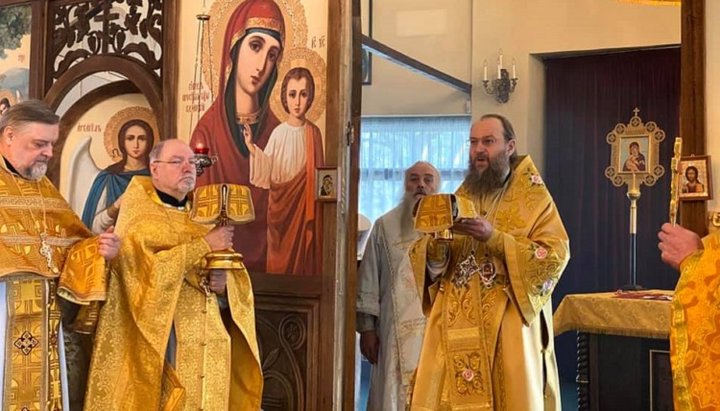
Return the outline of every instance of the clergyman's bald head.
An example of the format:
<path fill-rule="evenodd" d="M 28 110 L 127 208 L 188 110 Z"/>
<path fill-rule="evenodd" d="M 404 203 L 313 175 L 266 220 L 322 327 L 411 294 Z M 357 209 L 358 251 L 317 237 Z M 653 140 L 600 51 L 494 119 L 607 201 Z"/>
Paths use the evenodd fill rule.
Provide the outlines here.
<path fill-rule="evenodd" d="M 405 197 L 411 197 L 417 200 L 426 195 L 435 193 L 439 190 L 441 182 L 440 174 L 436 168 L 431 163 L 423 161 L 418 161 L 405 171 Z"/>

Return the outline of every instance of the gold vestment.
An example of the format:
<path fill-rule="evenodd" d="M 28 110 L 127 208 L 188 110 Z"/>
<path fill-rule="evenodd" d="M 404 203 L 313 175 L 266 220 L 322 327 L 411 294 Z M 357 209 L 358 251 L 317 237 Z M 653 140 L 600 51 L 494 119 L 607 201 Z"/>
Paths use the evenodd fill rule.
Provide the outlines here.
<path fill-rule="evenodd" d="M 98 243 L 46 176 L 38 181 L 27 180 L 9 170 L 4 159 L 0 156 L 0 279 L 5 285 L 7 311 L 7 326 L 3 349 L 5 353 L 4 382 L 1 401 L 4 410 L 62 410 L 62 394 L 68 387 L 61 387 L 60 375 L 59 340 L 60 313 L 56 296 L 58 278 L 74 277 L 95 278 L 101 284 L 105 274 L 104 258 L 98 254 Z M 70 287 L 65 287 L 71 295 L 76 291 Z M 40 253 L 44 245 L 50 252 Z"/>
<path fill-rule="evenodd" d="M 717 381 L 720 362 L 720 235 L 716 233 L 703 238 L 704 250 L 696 253 L 685 259 L 680 266 L 681 275 L 676 287 L 672 304 L 671 327 L 670 337 L 675 409 L 679 411 L 720 409 L 720 386 Z"/>
<path fill-rule="evenodd" d="M 410 255 L 424 309 L 428 318 L 420 360 L 411 394 L 411 410 L 535 410 L 560 408 L 559 386 L 552 339 L 552 317 L 550 296 L 569 259 L 569 240 L 552 199 L 531 159 L 527 156 L 519 160 L 503 190 L 497 193 L 495 199 L 473 198 L 463 184 L 455 194 L 471 199 L 477 211 L 493 224 L 494 230 L 486 245 L 456 232 L 450 246 L 448 268 L 439 280 L 428 287 L 426 281 L 427 247 L 431 235 L 426 235 L 411 248 Z M 465 286 L 455 284 L 454 277 L 473 252 L 477 260 L 492 259 L 497 275 L 490 286 L 484 286 L 476 272 Z"/>
<path fill-rule="evenodd" d="M 224 324 L 216 295 L 206 296 L 200 286 L 200 271 L 204 264 L 204 255 L 211 250 L 203 237 L 210 229 L 189 219 L 189 207 L 178 208 L 164 205 L 159 198 L 149 177 L 135 176 L 127 188 L 115 232 L 121 237 L 121 250 L 111 273 L 107 301 L 100 313 L 85 404 L 85 410 L 167 410 L 200 409 L 204 401 L 205 410 L 256 410 L 260 408 L 263 381 L 255 331 L 253 294 L 247 270 L 229 272 L 227 284 L 228 315 Z M 171 329 L 173 325 L 177 339 L 175 366 L 168 364 L 165 359 Z"/>

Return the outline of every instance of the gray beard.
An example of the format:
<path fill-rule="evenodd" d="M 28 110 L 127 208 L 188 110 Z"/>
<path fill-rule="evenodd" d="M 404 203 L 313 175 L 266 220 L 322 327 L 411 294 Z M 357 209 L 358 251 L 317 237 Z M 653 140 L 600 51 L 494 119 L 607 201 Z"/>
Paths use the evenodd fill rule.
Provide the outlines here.
<path fill-rule="evenodd" d="M 475 168 L 473 158 L 469 160 L 467 173 L 463 184 L 471 195 L 479 197 L 497 190 L 503 187 L 507 178 L 510 168 L 510 160 L 509 156 L 499 154 L 496 158 L 490 161 L 487 169 L 481 172 Z"/>
<path fill-rule="evenodd" d="M 182 180 L 178 185 L 178 189 L 186 193 L 188 193 L 194 189 L 196 184 L 193 180 L 193 182 L 186 180 Z"/>
<path fill-rule="evenodd" d="M 30 180 L 37 181 L 43 178 L 47 172 L 48 164 L 45 162 L 37 162 L 25 169 L 20 173 L 23 177 Z"/>

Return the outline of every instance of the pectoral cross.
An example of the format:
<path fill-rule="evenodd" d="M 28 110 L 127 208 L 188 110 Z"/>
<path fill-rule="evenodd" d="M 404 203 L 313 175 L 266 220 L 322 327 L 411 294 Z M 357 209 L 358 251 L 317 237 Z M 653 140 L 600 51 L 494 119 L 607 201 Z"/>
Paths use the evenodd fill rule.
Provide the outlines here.
<path fill-rule="evenodd" d="M 39 252 L 42 256 L 46 258 L 47 267 L 54 273 L 58 273 L 58 269 L 54 266 L 52 250 L 47 241 L 48 234 L 44 232 L 40 234 L 41 244 Z"/>
<path fill-rule="evenodd" d="M 453 281 L 456 287 L 465 287 L 469 282 L 471 277 L 477 273 L 481 272 L 481 269 L 477 262 L 475 258 L 474 253 L 471 252 L 459 265 L 457 270 L 454 276 Z"/>

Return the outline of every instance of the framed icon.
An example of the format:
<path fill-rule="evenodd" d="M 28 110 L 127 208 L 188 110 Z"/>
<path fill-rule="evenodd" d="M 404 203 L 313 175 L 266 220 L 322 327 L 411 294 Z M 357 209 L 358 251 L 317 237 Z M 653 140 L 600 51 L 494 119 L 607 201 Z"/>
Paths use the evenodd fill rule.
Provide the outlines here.
<path fill-rule="evenodd" d="M 659 162 L 659 145 L 665 138 L 665 133 L 654 121 L 644 122 L 639 116 L 639 109 L 635 108 L 629 122 L 616 124 L 612 131 L 607 134 L 606 141 L 611 147 L 610 165 L 605 169 L 605 176 L 616 186 L 642 184 L 649 186 L 654 185 L 657 180 L 664 175 L 665 169 Z"/>
<path fill-rule="evenodd" d="M 694 156 L 682 157 L 679 164 L 680 174 L 679 200 L 683 201 L 690 201 L 707 200 L 712 198 L 712 188 L 710 158 L 709 154 Z"/>
<path fill-rule="evenodd" d="M 338 179 L 338 169 L 335 167 L 318 167 L 316 170 L 316 198 L 318 201 L 329 202 L 336 202 L 340 183 Z"/>

